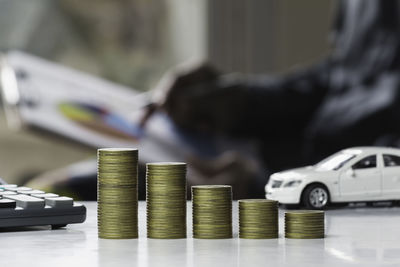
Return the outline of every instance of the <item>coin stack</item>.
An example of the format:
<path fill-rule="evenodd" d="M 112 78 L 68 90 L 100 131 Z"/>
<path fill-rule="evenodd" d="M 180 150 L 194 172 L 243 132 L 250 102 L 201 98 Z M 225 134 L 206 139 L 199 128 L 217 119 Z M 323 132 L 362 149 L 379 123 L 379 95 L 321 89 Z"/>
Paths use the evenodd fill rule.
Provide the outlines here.
<path fill-rule="evenodd" d="M 97 155 L 98 159 L 98 234 L 100 238 L 116 239 L 138 238 L 138 200 L 137 191 L 138 169 L 138 149 L 109 148 L 98 149 Z"/>
<path fill-rule="evenodd" d="M 186 238 L 186 163 L 172 162 L 163 162 L 159 163 L 148 163 L 146 175 L 147 228 L 147 237 L 151 238 L 168 239 Z"/>
<path fill-rule="evenodd" d="M 299 210 L 297 211 L 291 211 L 285 213 L 285 237 L 288 238 L 303 239 L 307 239 L 324 238 L 325 234 L 324 217 L 324 211 L 304 210 Z"/>
<path fill-rule="evenodd" d="M 232 190 L 231 186 L 223 185 L 204 185 L 202 186 L 192 186 L 192 197 L 193 219 L 193 238 L 214 239 L 232 238 Z"/>
<path fill-rule="evenodd" d="M 239 200 L 239 237 L 249 239 L 261 239 L 278 238 L 278 202 L 273 200 L 261 199 L 246 199 L 244 200 Z"/>

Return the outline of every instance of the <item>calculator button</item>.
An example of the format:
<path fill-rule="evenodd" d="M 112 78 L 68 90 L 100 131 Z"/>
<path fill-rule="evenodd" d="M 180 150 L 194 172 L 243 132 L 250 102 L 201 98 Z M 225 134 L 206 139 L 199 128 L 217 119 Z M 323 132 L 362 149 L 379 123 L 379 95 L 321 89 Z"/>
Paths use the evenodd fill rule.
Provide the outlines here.
<path fill-rule="evenodd" d="M 41 194 L 32 194 L 31 196 L 38 198 L 44 199 L 48 198 L 52 198 L 59 197 L 59 195 L 52 193 L 45 193 Z"/>
<path fill-rule="evenodd" d="M 19 191 L 27 191 L 32 190 L 32 188 L 26 187 L 11 187 L 9 188 L 5 188 L 6 190 L 18 192 Z"/>
<path fill-rule="evenodd" d="M 37 194 L 43 194 L 46 192 L 39 190 L 22 190 L 17 191 L 18 193 L 30 195 Z"/>
<path fill-rule="evenodd" d="M 16 195 L 17 193 L 13 191 L 2 191 L 1 193 L 0 191 L 0 196 L 9 195 Z"/>
<path fill-rule="evenodd" d="M 46 205 L 50 206 L 54 208 L 68 207 L 72 207 L 73 205 L 73 199 L 68 197 L 57 197 L 55 198 L 47 198 L 45 199 Z"/>
<path fill-rule="evenodd" d="M 17 206 L 26 209 L 31 209 L 44 208 L 45 204 L 45 201 L 42 199 L 37 198 L 26 195 L 20 194 L 22 195 L 4 195 L 3 198 L 12 199 L 10 200 L 15 200 Z"/>
<path fill-rule="evenodd" d="M 5 189 L 11 188 L 15 188 L 18 186 L 15 184 L 3 184 L 5 185 L 0 185 L 0 188 Z"/>
<path fill-rule="evenodd" d="M 5 199 L 0 199 L 0 209 L 5 208 L 15 208 L 16 206 L 16 202 L 15 200 Z"/>

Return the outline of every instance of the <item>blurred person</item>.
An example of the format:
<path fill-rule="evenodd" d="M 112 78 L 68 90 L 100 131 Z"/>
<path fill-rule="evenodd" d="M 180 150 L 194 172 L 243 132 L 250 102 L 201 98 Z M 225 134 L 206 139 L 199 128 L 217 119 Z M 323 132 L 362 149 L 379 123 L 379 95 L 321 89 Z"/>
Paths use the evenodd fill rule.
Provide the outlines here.
<path fill-rule="evenodd" d="M 400 118 L 400 72 L 400 20 L 400 0 L 341 0 L 338 4 L 338 9 L 331 36 L 333 46 L 331 54 L 320 63 L 308 68 L 298 69 L 289 74 L 279 76 L 261 75 L 222 74 L 208 64 L 186 65 L 170 70 L 154 91 L 154 100 L 141 121 L 143 128 L 153 112 L 165 112 L 172 120 L 184 138 L 198 141 L 197 150 L 206 151 L 214 140 L 227 140 L 223 152 L 213 157 L 207 157 L 207 152 L 191 156 L 187 162 L 193 170 L 188 176 L 188 185 L 199 184 L 233 184 L 236 198 L 264 196 L 264 187 L 271 173 L 298 166 L 312 164 L 341 149 L 353 146 L 371 145 L 400 146 L 400 127 L 397 122 Z M 73 179 L 62 179 L 52 188 L 63 187 L 75 192 L 89 192 L 91 188 L 95 189 L 95 160 L 90 165 L 92 169 L 88 175 L 75 175 Z M 252 148 L 243 154 L 241 144 L 248 144 Z M 48 178 L 45 173 L 38 181 L 51 180 L 53 173 Z M 70 168 L 63 169 L 65 173 L 73 173 Z M 144 165 L 141 170 L 143 180 Z M 86 181 L 87 187 L 80 181 Z"/>
<path fill-rule="evenodd" d="M 160 109 L 165 111 L 176 124 L 185 131 L 238 137 L 247 140 L 258 140 L 263 161 L 271 173 L 287 168 L 313 163 L 343 148 L 354 146 L 371 145 L 400 146 L 400 91 L 400 1 L 394 0 L 379 1 L 373 0 L 343 0 L 339 2 L 337 17 L 333 26 L 332 36 L 333 48 L 331 54 L 323 61 L 309 68 L 296 70 L 289 74 L 281 76 L 247 76 L 239 74 L 222 74 L 207 64 L 181 67 L 171 70 L 164 78 L 157 89 L 152 110 Z M 143 125 L 151 112 L 143 119 Z"/>

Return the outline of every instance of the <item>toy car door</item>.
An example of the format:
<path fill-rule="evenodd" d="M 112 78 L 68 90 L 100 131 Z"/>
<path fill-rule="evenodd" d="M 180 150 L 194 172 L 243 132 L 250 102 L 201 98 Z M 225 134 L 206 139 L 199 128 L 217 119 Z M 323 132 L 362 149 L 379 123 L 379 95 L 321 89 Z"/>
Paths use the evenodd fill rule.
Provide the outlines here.
<path fill-rule="evenodd" d="M 391 154 L 383 154 L 383 161 L 384 165 L 383 169 L 382 190 L 383 195 L 387 196 L 391 196 L 395 195 L 396 199 L 400 198 L 400 156 Z"/>
<path fill-rule="evenodd" d="M 352 165 L 347 167 L 340 175 L 340 191 L 342 199 L 346 201 L 360 201 L 373 200 L 373 196 L 379 196 L 381 193 L 381 170 L 377 156 L 378 155 L 371 155 L 364 157 Z"/>

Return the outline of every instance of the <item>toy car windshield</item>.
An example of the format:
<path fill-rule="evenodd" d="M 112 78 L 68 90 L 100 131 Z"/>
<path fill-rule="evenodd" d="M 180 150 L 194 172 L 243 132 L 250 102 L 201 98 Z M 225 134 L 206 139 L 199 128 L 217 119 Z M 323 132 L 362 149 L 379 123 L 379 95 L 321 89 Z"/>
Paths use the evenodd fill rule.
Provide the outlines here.
<path fill-rule="evenodd" d="M 340 152 L 338 153 L 333 155 L 323 160 L 317 164 L 316 165 L 316 170 L 324 171 L 335 170 L 339 170 L 344 164 L 352 159 L 357 155 L 344 152 Z"/>

